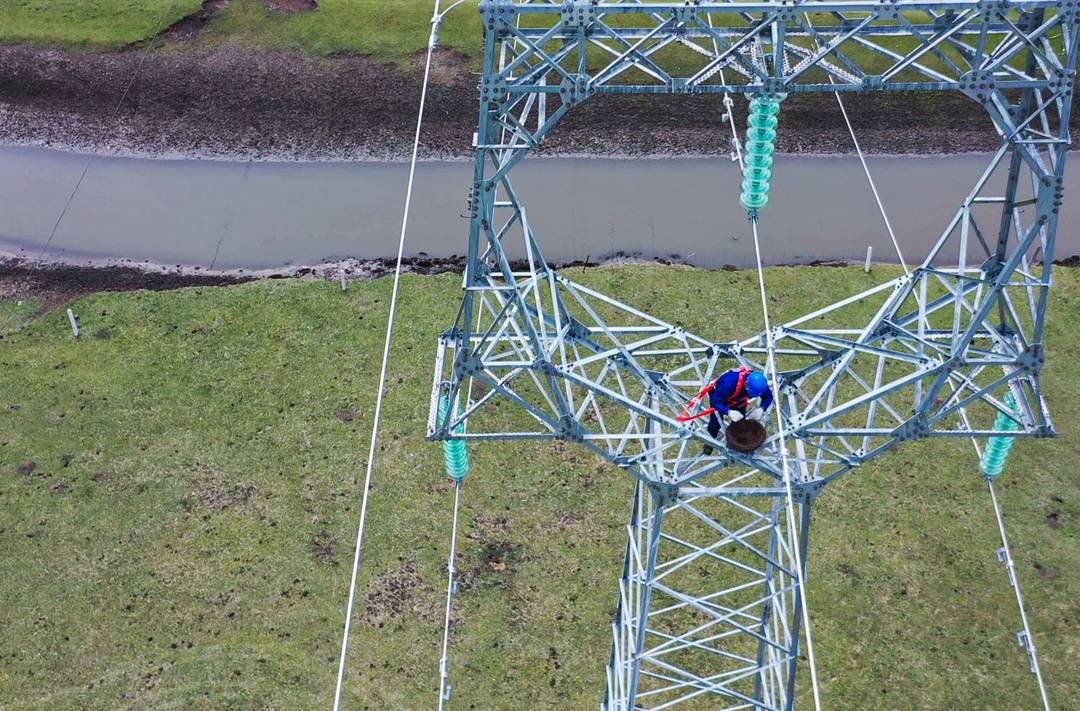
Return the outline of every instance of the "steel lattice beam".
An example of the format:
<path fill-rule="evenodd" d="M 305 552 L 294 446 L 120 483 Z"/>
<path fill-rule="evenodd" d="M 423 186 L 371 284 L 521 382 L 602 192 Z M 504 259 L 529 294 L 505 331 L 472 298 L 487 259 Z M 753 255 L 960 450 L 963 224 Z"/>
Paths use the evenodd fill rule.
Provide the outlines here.
<path fill-rule="evenodd" d="M 1054 435 L 1041 387 L 1044 322 L 1062 188 L 1080 25 L 1080 0 L 1013 2 L 979 0 L 781 3 L 494 2 L 481 2 L 485 48 L 463 301 L 454 324 L 440 339 L 428 429 L 431 439 L 561 439 L 579 442 L 639 479 L 608 675 L 606 709 L 665 708 L 691 698 L 712 708 L 791 709 L 799 638 L 792 548 L 808 534 L 810 503 L 827 483 L 905 441 L 925 437 L 990 436 L 1007 389 L 1020 406 L 1024 437 Z M 730 452 L 706 433 L 703 423 L 681 423 L 675 417 L 701 386 L 734 365 L 765 367 L 766 333 L 718 344 L 563 277 L 549 266 L 509 176 L 513 168 L 577 104 L 604 93 L 778 93 L 897 90 L 960 91 L 984 107 L 1001 140 L 1000 148 L 921 264 L 911 273 L 774 328 L 779 407 L 788 435 L 786 453 L 775 434 L 753 456 Z M 803 536 L 797 536 L 777 512 L 786 505 L 781 456 L 793 466 Z M 706 566 L 715 589 L 679 587 L 675 582 L 694 566 Z M 450 422 L 438 422 L 437 399 L 445 395 L 459 404 Z"/>

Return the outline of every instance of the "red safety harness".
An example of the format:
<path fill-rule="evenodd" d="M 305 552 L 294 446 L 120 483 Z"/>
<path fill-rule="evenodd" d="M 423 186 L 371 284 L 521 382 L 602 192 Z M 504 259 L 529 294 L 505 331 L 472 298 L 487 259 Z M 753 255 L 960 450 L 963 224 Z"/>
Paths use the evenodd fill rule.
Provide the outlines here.
<path fill-rule="evenodd" d="M 717 385 L 719 378 L 717 378 L 702 389 L 687 405 L 676 419 L 681 422 L 686 422 L 708 416 L 717 411 L 714 407 L 710 407 L 698 413 L 690 414 Z M 740 367 L 738 373 L 738 380 L 735 388 L 731 395 L 726 399 L 725 404 L 730 409 L 745 410 L 749 403 L 749 399 L 745 391 L 745 383 L 747 378 L 752 371 L 744 367 Z"/>

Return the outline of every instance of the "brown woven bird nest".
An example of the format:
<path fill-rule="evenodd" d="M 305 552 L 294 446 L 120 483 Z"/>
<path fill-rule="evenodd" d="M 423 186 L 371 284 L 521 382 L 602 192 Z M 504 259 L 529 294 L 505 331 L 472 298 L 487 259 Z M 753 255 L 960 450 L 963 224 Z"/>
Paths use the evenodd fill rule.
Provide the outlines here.
<path fill-rule="evenodd" d="M 758 449 L 765 442 L 767 435 L 764 427 L 759 421 L 748 419 L 743 419 L 728 425 L 725 436 L 727 446 L 731 449 L 741 453 L 748 454 Z"/>

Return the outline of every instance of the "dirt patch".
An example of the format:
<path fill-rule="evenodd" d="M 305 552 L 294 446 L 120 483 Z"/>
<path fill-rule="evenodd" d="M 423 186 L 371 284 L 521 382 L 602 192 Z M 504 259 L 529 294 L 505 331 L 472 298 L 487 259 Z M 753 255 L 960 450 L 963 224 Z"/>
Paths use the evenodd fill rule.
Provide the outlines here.
<path fill-rule="evenodd" d="M 213 274 L 200 275 L 182 271 L 147 271 L 136 267 L 114 266 L 106 268 L 72 265 L 50 265 L 39 268 L 21 259 L 0 260 L 0 298 L 38 298 L 42 300 L 42 307 L 38 315 L 54 311 L 70 301 L 87 294 L 105 291 L 120 291 L 147 290 L 160 291 L 186 287 L 236 284 L 252 280 L 249 276 Z M 112 336 L 108 329 L 102 329 L 94 335 L 99 339 L 106 339 Z"/>
<path fill-rule="evenodd" d="M 478 549 L 473 545 L 465 555 L 468 562 L 460 570 L 459 587 L 464 591 L 479 589 L 509 587 L 517 571 L 517 566 L 525 559 L 521 545 L 502 540 L 485 542 Z"/>
<path fill-rule="evenodd" d="M 55 481 L 50 488 L 53 494 L 64 494 L 70 492 L 70 486 L 66 483 L 62 481 Z"/>
<path fill-rule="evenodd" d="M 413 61 L 408 70 L 350 54 L 319 59 L 300 52 L 264 51 L 236 46 L 204 47 L 149 54 L 118 115 L 113 113 L 125 85 L 116 78 L 134 76 L 140 52 L 86 53 L 14 46 L 0 46 L 0 140 L 7 143 L 51 146 L 87 151 L 253 158 L 404 158 L 409 155 L 422 77 L 422 62 Z M 652 155 L 727 154 L 731 148 L 720 95 L 649 96 L 611 95 L 594 97 L 571 112 L 545 140 L 540 154 Z M 981 107 L 958 94 L 873 92 L 844 99 L 863 146 L 868 152 L 916 154 L 996 149 L 999 141 Z M 477 118 L 477 77 L 470 72 L 471 60 L 446 48 L 436 54 L 421 145 L 424 158 L 469 157 Z M 852 145 L 834 96 L 800 93 L 785 101 L 777 150 L 789 153 L 851 153 Z M 746 101 L 735 104 L 736 122 L 745 126 Z M 1075 125 L 1080 128 L 1080 112 L 1074 112 Z"/>
<path fill-rule="evenodd" d="M 1061 526 L 1060 513 L 1055 511 L 1046 515 L 1045 520 L 1048 526 L 1053 529 L 1059 529 Z"/>
<path fill-rule="evenodd" d="M 496 516 L 483 511 L 476 514 L 471 527 L 468 537 L 472 540 L 482 541 L 492 539 L 503 539 L 508 531 L 508 519 L 504 516 Z"/>
<path fill-rule="evenodd" d="M 198 466 L 197 474 L 192 485 L 192 498 L 185 503 L 188 510 L 199 508 L 207 510 L 212 514 L 226 510 L 241 508 L 247 505 L 256 495 L 256 487 L 250 483 L 234 481 L 232 476 L 213 467 L 204 464 Z"/>
<path fill-rule="evenodd" d="M 471 61 L 465 54 L 449 48 L 438 47 L 433 54 L 430 75 L 431 83 L 444 86 L 456 86 L 462 78 L 468 76 L 471 66 Z M 422 72 L 426 58 L 426 51 L 414 56 L 411 63 L 415 70 Z"/>
<path fill-rule="evenodd" d="M 204 0 L 201 7 L 193 13 L 180 19 L 161 33 L 160 37 L 168 41 L 179 42 L 187 42 L 197 37 L 220 11 L 230 4 L 231 0 Z"/>
<path fill-rule="evenodd" d="M 299 14 L 316 10 L 318 7 L 316 0 L 265 0 L 265 4 L 272 11 L 287 14 Z"/>
<path fill-rule="evenodd" d="M 321 531 L 313 537 L 311 544 L 311 550 L 313 558 L 318 562 L 335 566 L 339 564 L 334 554 L 334 551 L 336 543 L 327 531 Z"/>
<path fill-rule="evenodd" d="M 1052 580 L 1058 578 L 1060 575 L 1060 569 L 1054 566 L 1045 566 L 1037 562 L 1033 566 L 1043 579 L 1048 580 Z"/>
<path fill-rule="evenodd" d="M 335 413 L 335 418 L 343 422 L 352 422 L 355 418 L 355 413 L 351 410 L 347 409 L 343 409 Z"/>
<path fill-rule="evenodd" d="M 35 471 L 36 467 L 36 463 L 33 461 L 29 461 L 22 464 L 17 467 L 17 473 L 25 476 L 31 474 Z"/>
<path fill-rule="evenodd" d="M 401 621 L 410 609 L 415 592 L 420 586 L 421 580 L 416 568 L 412 563 L 406 563 L 397 569 L 378 578 L 370 585 L 365 597 L 364 609 L 359 619 L 365 625 L 381 628 L 390 623 Z"/>
<path fill-rule="evenodd" d="M 583 517 L 572 511 L 565 511 L 559 515 L 556 519 L 546 522 L 541 526 L 541 530 L 546 533 L 560 532 L 565 533 L 569 531 L 580 529 L 584 522 Z"/>

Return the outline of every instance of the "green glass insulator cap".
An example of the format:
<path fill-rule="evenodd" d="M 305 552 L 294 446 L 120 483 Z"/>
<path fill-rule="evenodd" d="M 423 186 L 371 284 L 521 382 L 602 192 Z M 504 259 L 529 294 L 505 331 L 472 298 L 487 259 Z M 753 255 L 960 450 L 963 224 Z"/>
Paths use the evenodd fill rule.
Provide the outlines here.
<path fill-rule="evenodd" d="M 767 193 L 753 193 L 743 192 L 740 196 L 740 203 L 746 210 L 755 210 L 763 207 L 767 205 L 769 197 Z"/>
<path fill-rule="evenodd" d="M 980 468 L 984 476 L 990 479 L 1000 476 L 1004 471 L 1012 448 L 1015 442 L 1015 437 L 1008 435 L 997 435 L 989 438 L 980 461 Z M 1021 430 L 1021 423 L 1013 417 L 1018 411 L 1014 397 L 1011 392 L 1006 394 L 1003 402 L 1010 415 L 999 411 L 994 422 L 994 429 L 998 431 L 1015 432 Z"/>
<path fill-rule="evenodd" d="M 459 439 L 445 440 L 442 443 L 444 458 L 444 467 L 447 476 L 459 483 L 464 480 L 469 471 L 469 462 L 466 441 Z M 451 411 L 457 409 L 451 407 L 451 402 L 446 395 L 440 397 L 439 406 L 439 422 L 446 425 L 451 417 Z M 460 423 L 452 428 L 452 434 L 464 434 L 464 423 Z"/>

